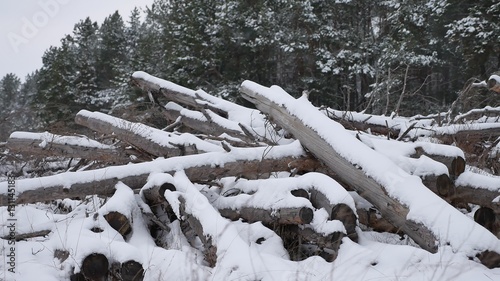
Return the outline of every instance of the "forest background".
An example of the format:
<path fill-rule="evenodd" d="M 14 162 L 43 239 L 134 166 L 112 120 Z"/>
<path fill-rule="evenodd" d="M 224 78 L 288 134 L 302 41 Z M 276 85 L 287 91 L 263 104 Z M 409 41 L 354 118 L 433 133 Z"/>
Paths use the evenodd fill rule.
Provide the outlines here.
<path fill-rule="evenodd" d="M 10 133 L 17 130 L 34 131 L 50 130 L 55 133 L 64 133 L 73 126 L 75 113 L 82 109 L 100 111 L 158 127 L 162 119 L 145 96 L 128 85 L 129 76 L 137 69 L 191 88 L 202 88 L 211 93 L 239 103 L 237 90 L 242 81 L 248 79 L 264 85 L 279 85 L 292 95 L 299 96 L 306 91 L 314 105 L 384 115 L 396 114 L 408 116 L 446 111 L 458 97 L 463 96 L 455 110 L 463 111 L 488 105 L 498 106 L 498 98 L 486 90 L 465 91 L 471 83 L 483 80 L 500 68 L 500 2 L 489 0 L 476 1 L 454 0 L 390 0 L 384 1 L 350 0 L 323 1 L 315 0 L 278 0 L 174 1 L 156 0 L 142 16 L 138 8 L 125 18 L 116 11 L 100 24 L 87 18 L 75 24 L 73 32 L 62 38 L 59 46 L 50 47 L 43 56 L 43 66 L 22 80 L 11 72 L 0 79 L 0 141 L 7 139 Z"/>

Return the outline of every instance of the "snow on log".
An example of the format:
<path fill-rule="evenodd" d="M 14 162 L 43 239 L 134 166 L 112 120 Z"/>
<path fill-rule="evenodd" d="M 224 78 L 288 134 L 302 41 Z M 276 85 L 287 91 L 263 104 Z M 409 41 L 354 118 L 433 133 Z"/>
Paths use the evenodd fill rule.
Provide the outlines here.
<path fill-rule="evenodd" d="M 307 224 L 311 222 L 313 218 L 313 210 L 307 207 L 287 208 L 279 208 L 271 210 L 252 207 L 242 207 L 238 210 L 226 209 L 219 209 L 220 214 L 224 217 L 230 218 L 232 220 L 242 219 L 246 222 L 255 222 L 260 221 L 265 224 Z"/>
<path fill-rule="evenodd" d="M 451 196 L 452 201 L 470 203 L 485 207 L 491 208 L 499 217 L 500 215 L 500 177 L 494 176 L 483 175 L 469 171 L 466 171 L 460 176 L 456 180 L 453 194 Z"/>
<path fill-rule="evenodd" d="M 465 143 L 471 143 L 483 140 L 494 140 L 500 136 L 500 123 L 475 123 L 473 124 L 457 124 L 441 127 L 437 127 L 429 128 L 434 132 L 432 135 L 440 140 L 445 144 L 451 144 L 455 142 L 459 145 L 463 145 Z"/>
<path fill-rule="evenodd" d="M 500 107 L 496 107 L 486 106 L 486 107 L 479 109 L 473 109 L 465 113 L 458 115 L 454 118 L 453 123 L 462 123 L 466 121 L 476 121 L 482 117 L 494 117 L 498 118 L 498 116 L 500 113 Z"/>
<path fill-rule="evenodd" d="M 300 143 L 297 141 L 290 144 L 271 147 L 243 148 L 234 148 L 229 152 L 216 152 L 157 160 L 150 162 L 109 167 L 95 170 L 63 173 L 51 176 L 29 179 L 16 180 L 16 194 L 8 194 L 8 182 L 0 182 L 0 206 L 5 206 L 14 200 L 18 204 L 41 202 L 74 197 L 83 198 L 88 195 L 96 194 L 110 197 L 115 191 L 115 185 L 119 180 L 134 189 L 140 189 L 147 181 L 149 174 L 159 172 L 172 174 L 179 170 L 185 170 L 185 172 L 193 182 L 200 181 L 206 181 L 227 176 L 237 176 L 249 178 L 258 178 L 263 174 L 289 170 L 288 163 L 308 159 Z"/>
<path fill-rule="evenodd" d="M 401 123 L 389 117 L 383 116 L 372 115 L 368 114 L 349 111 L 343 111 L 335 110 L 330 108 L 321 109 L 327 116 L 332 119 L 343 125 L 347 129 L 362 131 L 368 131 L 372 133 L 387 136 L 391 138 L 395 138 L 399 135 L 402 128 Z"/>
<path fill-rule="evenodd" d="M 401 167 L 407 172 L 413 175 L 424 176 L 432 174 L 436 175 L 447 174 L 454 179 L 465 171 L 465 156 L 463 151 L 459 148 L 453 146 L 421 141 L 413 142 L 405 142 L 393 140 L 387 140 L 386 138 L 360 133 L 356 133 L 356 138 L 368 146 L 390 158 L 390 159 Z M 444 165 L 445 169 L 441 166 Z"/>
<path fill-rule="evenodd" d="M 201 112 L 208 110 L 213 112 L 212 116 L 219 115 L 215 118 L 219 120 L 225 120 L 224 123 L 229 123 L 237 124 L 246 135 L 253 139 L 261 140 L 267 143 L 275 143 L 284 137 L 277 133 L 274 129 L 269 127 L 263 115 L 257 110 L 244 107 L 223 99 L 211 95 L 202 90 L 192 90 L 176 84 L 150 75 L 141 71 L 139 71 L 132 74 L 131 79 L 132 83 L 138 86 L 145 91 L 161 92 L 166 99 L 180 105 Z"/>
<path fill-rule="evenodd" d="M 121 264 L 120 269 L 120 276 L 123 281 L 142 281 L 144 278 L 144 269 L 142 265 L 138 262 L 133 260 L 129 260 Z"/>
<path fill-rule="evenodd" d="M 104 134 L 113 135 L 117 138 L 155 156 L 165 157 L 169 157 L 194 154 L 212 151 L 221 151 L 222 148 L 199 139 L 192 135 L 188 134 L 177 135 L 172 133 L 165 132 L 145 125 L 140 123 L 131 122 L 104 114 L 99 112 L 90 112 L 86 110 L 82 110 L 75 116 L 75 122 L 86 127 Z"/>
<path fill-rule="evenodd" d="M 385 218 L 408 235 L 421 247 L 431 252 L 436 252 L 442 247 L 450 246 L 453 250 L 469 257 L 480 257 L 485 265 L 499 267 L 500 241 L 485 229 L 466 217 L 426 188 L 418 177 L 411 176 L 386 157 L 363 144 L 337 123 L 318 111 L 304 96 L 298 99 L 294 99 L 278 86 L 268 88 L 246 80 L 240 88 L 244 98 L 255 104 L 263 112 L 269 114 L 272 120 L 294 135 L 308 150 L 353 186 L 360 195 L 376 206 Z M 493 254 L 480 256 L 487 251 Z"/>
<path fill-rule="evenodd" d="M 27 156 L 45 157 L 56 156 L 60 156 L 70 158 L 79 158 L 107 162 L 107 163 L 124 164 L 132 161 L 139 154 L 123 150 L 120 150 L 113 146 L 103 144 L 85 137 L 69 136 L 58 135 L 47 132 L 42 133 L 20 132 L 13 132 L 8 139 L 6 145 L 11 151 Z"/>
<path fill-rule="evenodd" d="M 494 92 L 500 93 L 500 76 L 496 75 L 491 75 L 488 80 L 487 83 L 487 87 L 492 91 L 496 91 Z"/>
<path fill-rule="evenodd" d="M 184 125 L 194 130 L 208 135 L 220 137 L 226 134 L 233 138 L 239 139 L 242 141 L 251 143 L 256 141 L 254 136 L 250 134 L 246 134 L 241 125 L 221 117 L 208 109 L 202 109 L 203 113 L 198 111 L 188 110 L 173 102 L 169 102 L 165 107 L 165 110 L 162 112 L 168 120 L 173 121 L 179 120 Z"/>
<path fill-rule="evenodd" d="M 83 261 L 81 267 L 81 273 L 85 278 L 85 280 L 100 281 L 107 280 L 109 269 L 109 262 L 106 256 L 102 254 L 98 253 L 94 253 L 87 256 Z"/>
<path fill-rule="evenodd" d="M 245 218 L 244 213 L 248 207 L 264 210 L 281 211 L 281 208 L 308 208 L 312 210 L 324 209 L 326 216 L 325 220 L 331 221 L 336 220 L 343 224 L 343 228 L 337 228 L 332 225 L 330 230 L 326 231 L 327 227 L 318 223 L 296 219 L 292 220 L 288 219 L 282 223 L 294 222 L 299 224 L 310 223 L 315 231 L 326 235 L 335 232 L 341 232 L 354 241 L 357 241 L 357 234 L 355 230 L 357 223 L 354 201 L 341 185 L 329 177 L 322 174 L 312 172 L 299 177 L 258 180 L 247 180 L 241 179 L 235 182 L 231 179 L 222 180 L 223 186 L 221 194 L 227 193 L 231 196 L 226 197 L 217 195 L 212 192 L 202 190 L 202 192 L 217 209 L 221 210 L 221 214 L 226 215 L 232 219 L 240 217 Z M 231 195 L 236 190 L 241 193 L 235 195 Z M 298 214 L 298 210 L 291 213 Z M 310 217 L 313 218 L 311 211 Z"/>

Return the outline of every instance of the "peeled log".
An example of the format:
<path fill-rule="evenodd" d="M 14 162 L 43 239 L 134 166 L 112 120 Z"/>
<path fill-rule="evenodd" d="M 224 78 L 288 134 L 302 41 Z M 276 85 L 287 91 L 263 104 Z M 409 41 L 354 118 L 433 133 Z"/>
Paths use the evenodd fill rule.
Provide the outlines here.
<path fill-rule="evenodd" d="M 179 117 L 182 124 L 198 132 L 213 136 L 219 136 L 226 134 L 232 137 L 243 140 L 242 141 L 251 143 L 256 142 L 254 138 L 247 135 L 241 130 L 237 130 L 225 127 L 219 124 L 233 123 L 237 127 L 237 123 L 226 119 L 222 122 L 214 122 L 209 113 L 215 114 L 209 110 L 205 110 L 205 114 L 196 118 L 191 116 L 201 115 L 200 112 L 192 112 L 172 102 L 166 105 L 164 111 L 162 112 L 165 117 L 171 121 L 176 121 Z M 218 118 L 223 118 L 219 116 Z"/>

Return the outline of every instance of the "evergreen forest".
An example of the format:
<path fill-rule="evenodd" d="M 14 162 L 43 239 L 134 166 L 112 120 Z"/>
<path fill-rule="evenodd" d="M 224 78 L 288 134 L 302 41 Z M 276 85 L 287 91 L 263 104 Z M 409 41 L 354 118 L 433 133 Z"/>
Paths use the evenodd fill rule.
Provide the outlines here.
<path fill-rule="evenodd" d="M 246 79 L 265 85 L 278 85 L 294 96 L 307 92 L 313 104 L 341 110 L 358 111 L 382 115 L 423 115 L 446 111 L 470 83 L 484 80 L 500 68 L 500 2 L 493 0 L 472 1 L 458 0 L 388 0 L 384 1 L 350 0 L 323 1 L 317 0 L 275 0 L 175 1 L 157 0 L 142 12 L 137 8 L 129 15 L 111 14 L 101 24 L 88 18 L 76 22 L 73 32 L 60 39 L 60 45 L 48 48 L 43 55 L 43 66 L 22 79 L 11 73 L 0 79 L 0 98 L 3 104 L 0 113 L 0 140 L 5 140 L 14 130 L 51 130 L 55 132 L 72 124 L 75 113 L 82 108 L 118 115 L 134 113 L 135 118 L 143 117 L 142 122 L 155 126 L 152 106 L 147 98 L 129 85 L 129 76 L 137 69 L 191 88 L 202 88 L 212 94 L 240 103 L 237 93 L 239 84 Z M 462 112 L 474 108 L 498 104 L 497 99 L 489 92 L 481 89 L 460 103 L 458 109 Z"/>

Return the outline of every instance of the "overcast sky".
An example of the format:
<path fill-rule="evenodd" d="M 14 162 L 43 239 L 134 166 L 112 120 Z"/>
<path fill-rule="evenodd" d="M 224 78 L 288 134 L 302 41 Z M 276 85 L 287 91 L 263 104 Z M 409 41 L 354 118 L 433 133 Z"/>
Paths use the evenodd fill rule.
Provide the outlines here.
<path fill-rule="evenodd" d="M 66 34 L 71 34 L 75 23 L 88 16 L 93 20 L 101 24 L 106 17 L 118 10 L 122 17 L 127 21 L 131 10 L 135 7 L 143 8 L 152 4 L 153 0 L 106 0 L 102 1 L 96 0 L 1 0 L 0 5 L 0 79 L 8 73 L 14 73 L 23 80 L 26 75 L 42 66 L 41 58 L 45 50 L 52 45 L 59 46 L 61 38 Z"/>

